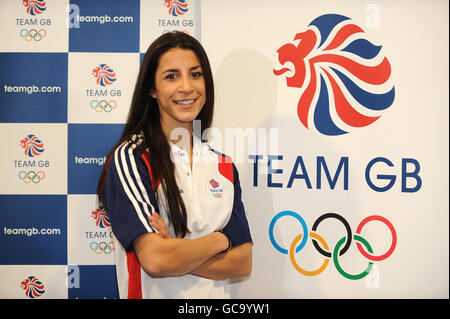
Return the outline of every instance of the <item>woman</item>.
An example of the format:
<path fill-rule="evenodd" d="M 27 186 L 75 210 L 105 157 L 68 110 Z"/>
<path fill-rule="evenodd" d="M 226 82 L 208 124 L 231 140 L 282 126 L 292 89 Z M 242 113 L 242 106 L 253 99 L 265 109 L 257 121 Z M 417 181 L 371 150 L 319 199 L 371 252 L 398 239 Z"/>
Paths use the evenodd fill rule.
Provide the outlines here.
<path fill-rule="evenodd" d="M 252 241 L 241 197 L 241 191 L 237 170 L 229 158 L 213 150 L 193 133 L 193 120 L 200 120 L 201 127 L 200 136 L 211 125 L 213 112 L 214 92 L 211 68 L 204 49 L 196 39 L 182 32 L 173 32 L 162 35 L 151 44 L 142 62 L 131 105 L 129 116 L 120 141 L 113 147 L 100 177 L 98 191 L 101 206 L 105 207 L 110 219 L 112 229 L 117 241 L 115 258 L 120 298 L 229 298 L 225 279 L 249 276 L 252 265 Z M 179 136 L 173 132 L 187 132 L 189 143 L 179 143 Z"/>

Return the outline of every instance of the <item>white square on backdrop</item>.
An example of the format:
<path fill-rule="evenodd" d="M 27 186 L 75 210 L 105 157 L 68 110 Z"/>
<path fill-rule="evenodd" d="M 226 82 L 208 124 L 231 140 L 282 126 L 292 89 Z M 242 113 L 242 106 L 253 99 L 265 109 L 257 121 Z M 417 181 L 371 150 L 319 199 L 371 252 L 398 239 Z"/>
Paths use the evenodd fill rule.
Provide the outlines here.
<path fill-rule="evenodd" d="M 8 30 L 8 32 L 2 32 L 3 39 L 0 43 L 0 52 L 68 52 L 68 29 L 67 24 L 69 0 L 46 0 L 41 7 L 44 10 L 38 10 L 27 12 L 27 7 L 20 1 L 0 1 L 0 31 Z M 30 6 L 35 6 L 30 0 Z"/>
<path fill-rule="evenodd" d="M 67 201 L 68 209 L 68 264 L 77 265 L 114 265 L 114 236 L 109 225 L 109 219 L 106 215 L 105 211 L 99 210 L 97 206 L 97 195 L 68 195 Z"/>
<path fill-rule="evenodd" d="M 139 53 L 78 53 L 70 52 L 68 60 L 68 123 L 113 123 L 120 124 L 126 122 L 139 69 Z"/>
<path fill-rule="evenodd" d="M 0 148 L 9 151 L 4 153 L 0 159 L 0 177 L 2 181 L 0 184 L 0 194 L 67 194 L 67 124 L 27 123 L 4 123 L 0 125 L 0 134 L 3 138 L 0 141 Z"/>

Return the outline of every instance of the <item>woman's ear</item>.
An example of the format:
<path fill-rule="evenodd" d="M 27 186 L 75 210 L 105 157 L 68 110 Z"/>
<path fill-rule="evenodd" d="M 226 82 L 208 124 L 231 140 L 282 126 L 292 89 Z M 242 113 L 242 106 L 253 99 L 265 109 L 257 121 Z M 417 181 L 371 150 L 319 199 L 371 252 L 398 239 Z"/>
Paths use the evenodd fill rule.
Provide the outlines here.
<path fill-rule="evenodd" d="M 155 91 L 155 89 L 151 89 L 149 93 L 150 96 L 156 99 L 157 99 L 156 89 Z"/>

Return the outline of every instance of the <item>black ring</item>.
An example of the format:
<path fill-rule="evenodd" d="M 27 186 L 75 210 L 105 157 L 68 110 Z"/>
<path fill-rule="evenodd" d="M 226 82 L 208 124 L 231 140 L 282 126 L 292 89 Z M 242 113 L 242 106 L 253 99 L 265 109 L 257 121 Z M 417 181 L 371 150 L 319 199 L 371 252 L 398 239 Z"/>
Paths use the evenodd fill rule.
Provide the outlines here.
<path fill-rule="evenodd" d="M 318 227 L 319 223 L 328 218 L 335 218 L 342 222 L 344 225 L 346 229 L 347 233 L 347 240 L 345 245 L 341 250 L 339 254 L 339 256 L 343 255 L 349 248 L 351 244 L 352 238 L 352 232 L 350 226 L 346 220 L 341 216 L 337 214 L 333 213 L 328 213 L 321 216 L 317 219 L 313 225 L 312 230 L 312 231 L 316 231 L 317 227 Z M 323 256 L 331 258 L 331 252 L 328 252 L 322 249 L 314 238 L 313 237 L 313 242 L 314 246 Z"/>

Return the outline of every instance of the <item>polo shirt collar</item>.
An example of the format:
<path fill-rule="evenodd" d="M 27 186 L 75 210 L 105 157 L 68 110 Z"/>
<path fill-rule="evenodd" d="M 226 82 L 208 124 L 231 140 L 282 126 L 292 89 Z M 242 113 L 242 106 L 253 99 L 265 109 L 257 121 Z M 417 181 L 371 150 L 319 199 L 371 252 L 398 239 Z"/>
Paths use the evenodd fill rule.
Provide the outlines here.
<path fill-rule="evenodd" d="M 189 163 L 188 153 L 187 151 L 176 144 L 169 141 L 169 143 L 171 150 L 171 156 L 174 161 L 177 162 L 177 160 L 182 162 Z M 193 152 L 192 156 L 194 161 L 202 154 L 202 150 L 204 146 L 204 144 L 194 133 L 193 136 Z"/>

